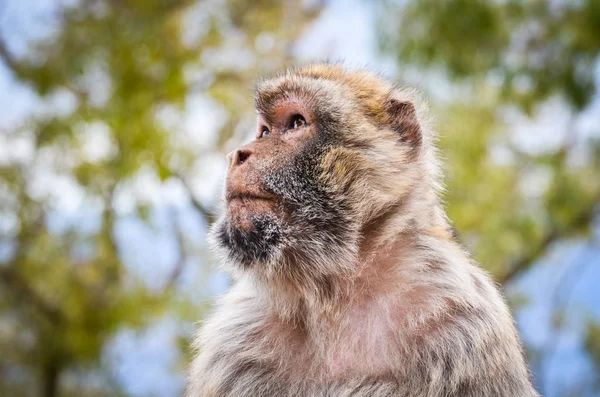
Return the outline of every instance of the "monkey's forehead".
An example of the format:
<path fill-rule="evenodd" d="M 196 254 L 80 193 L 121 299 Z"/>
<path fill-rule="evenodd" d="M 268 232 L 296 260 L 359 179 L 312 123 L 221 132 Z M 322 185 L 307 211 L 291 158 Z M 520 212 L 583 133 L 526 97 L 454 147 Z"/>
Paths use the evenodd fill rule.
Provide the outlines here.
<path fill-rule="evenodd" d="M 396 88 L 393 84 L 381 76 L 364 69 L 350 70 L 338 64 L 315 64 L 289 70 L 283 74 L 257 82 L 255 89 L 255 106 L 258 112 L 264 114 L 269 114 L 281 100 L 298 99 L 310 102 L 348 100 L 359 103 L 365 112 L 372 115 L 382 111 L 385 103 L 393 94 Z"/>

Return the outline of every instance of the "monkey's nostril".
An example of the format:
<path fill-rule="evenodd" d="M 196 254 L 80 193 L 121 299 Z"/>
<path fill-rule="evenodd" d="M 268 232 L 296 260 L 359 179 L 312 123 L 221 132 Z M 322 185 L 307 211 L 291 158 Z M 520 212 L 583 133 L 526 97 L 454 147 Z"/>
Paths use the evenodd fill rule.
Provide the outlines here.
<path fill-rule="evenodd" d="M 236 165 L 240 165 L 247 161 L 247 160 L 250 156 L 251 153 L 248 151 L 242 150 L 238 150 L 236 158 Z"/>

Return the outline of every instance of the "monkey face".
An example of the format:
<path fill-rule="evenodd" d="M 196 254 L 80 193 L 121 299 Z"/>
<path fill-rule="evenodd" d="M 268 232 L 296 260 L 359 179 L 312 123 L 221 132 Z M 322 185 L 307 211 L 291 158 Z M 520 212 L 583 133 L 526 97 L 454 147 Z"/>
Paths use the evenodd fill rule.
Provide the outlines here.
<path fill-rule="evenodd" d="M 282 205 L 285 198 L 279 193 L 268 182 L 289 167 L 293 160 L 300 155 L 304 146 L 314 138 L 316 127 L 309 113 L 301 103 L 285 101 L 277 105 L 267 117 L 260 114 L 258 116 L 255 140 L 229 154 L 229 167 L 226 184 L 227 216 L 232 227 L 248 232 L 256 228 L 257 219 L 272 216 L 285 217 L 286 212 Z"/>
<path fill-rule="evenodd" d="M 310 69 L 260 83 L 255 99 L 258 116 L 255 140 L 230 154 L 225 196 L 226 211 L 212 231 L 213 240 L 233 263 L 243 268 L 252 268 L 260 272 L 304 278 L 321 279 L 349 268 L 356 257 L 362 229 L 396 199 L 402 189 L 406 190 L 411 167 L 406 167 L 418 141 L 412 139 L 421 135 L 413 128 L 414 115 L 412 105 L 405 106 L 393 98 L 395 88 L 369 75 L 354 76 L 345 74 L 333 67 L 323 75 Z"/>
<path fill-rule="evenodd" d="M 226 213 L 215 228 L 214 234 L 218 244 L 226 250 L 228 256 L 243 267 L 249 267 L 257 263 L 281 267 L 287 263 L 286 258 L 294 257 L 298 259 L 310 252 L 310 244 L 321 244 L 324 240 L 333 244 L 343 228 L 342 204 L 329 194 L 319 180 L 320 172 L 319 164 L 331 143 L 327 132 L 320 126 L 318 116 L 311 110 L 309 101 L 296 98 L 279 100 L 265 112 L 259 113 L 255 140 L 228 155 L 229 165 L 226 183 Z"/>

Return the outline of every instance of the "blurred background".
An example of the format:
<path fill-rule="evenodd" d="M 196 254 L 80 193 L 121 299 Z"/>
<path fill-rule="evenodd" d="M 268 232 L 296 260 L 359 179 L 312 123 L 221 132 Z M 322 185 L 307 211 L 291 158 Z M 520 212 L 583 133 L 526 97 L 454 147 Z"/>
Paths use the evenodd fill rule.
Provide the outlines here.
<path fill-rule="evenodd" d="M 366 66 L 422 91 L 429 101 L 446 169 L 446 207 L 462 241 L 502 287 L 515 313 L 537 387 L 547 397 L 600 396 L 600 58 L 600 0 L 499 1 L 465 0 L 380 1 L 98 0 L 0 0 L 0 396 L 178 396 L 183 390 L 193 331 L 229 282 L 205 243 L 205 233 L 219 208 L 226 153 L 251 138 L 255 126 L 251 91 L 255 78 L 310 60 L 342 60 L 350 67 Z"/>

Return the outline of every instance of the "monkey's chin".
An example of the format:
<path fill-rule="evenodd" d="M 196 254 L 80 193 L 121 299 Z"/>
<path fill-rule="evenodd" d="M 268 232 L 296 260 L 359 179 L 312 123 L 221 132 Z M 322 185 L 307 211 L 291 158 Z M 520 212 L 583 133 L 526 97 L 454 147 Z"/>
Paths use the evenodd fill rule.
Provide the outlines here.
<path fill-rule="evenodd" d="M 250 267 L 257 264 L 271 262 L 280 250 L 283 239 L 283 229 L 281 219 L 275 215 L 272 211 L 256 213 L 250 211 L 236 213 L 234 218 L 230 212 L 233 208 L 229 208 L 228 213 L 214 228 L 213 235 L 218 245 L 226 252 L 228 257 L 236 264 L 243 267 Z"/>

